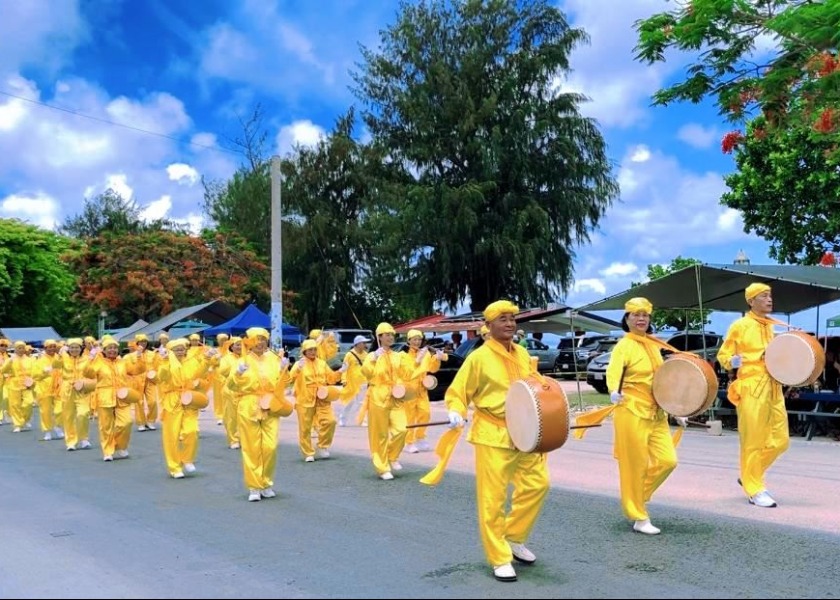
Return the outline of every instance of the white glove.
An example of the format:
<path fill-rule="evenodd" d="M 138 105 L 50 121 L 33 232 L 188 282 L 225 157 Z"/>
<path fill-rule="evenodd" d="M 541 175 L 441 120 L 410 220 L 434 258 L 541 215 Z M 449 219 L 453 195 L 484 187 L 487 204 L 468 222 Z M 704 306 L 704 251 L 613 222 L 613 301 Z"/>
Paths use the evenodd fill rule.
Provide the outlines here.
<path fill-rule="evenodd" d="M 343 363 L 340 369 L 339 370 L 340 373 L 344 373 L 347 371 L 349 367 L 347 363 Z"/>
<path fill-rule="evenodd" d="M 435 357 L 438 361 L 442 361 L 445 355 L 445 354 L 442 350 L 438 349 L 435 353 Z"/>
<path fill-rule="evenodd" d="M 283 357 L 280 362 L 281 370 L 285 369 L 289 366 L 290 362 L 290 361 L 287 357 Z"/>
<path fill-rule="evenodd" d="M 216 356 L 216 350 L 212 348 L 208 349 L 205 353 L 205 358 L 210 359 Z"/>
<path fill-rule="evenodd" d="M 99 352 L 99 348 L 98 347 L 94 347 L 90 349 L 89 354 L 90 358 L 94 358 L 98 353 Z"/>
<path fill-rule="evenodd" d="M 237 368 L 237 372 L 239 375 L 243 375 L 248 369 L 249 368 L 247 364 L 243 362 L 241 362 Z"/>
<path fill-rule="evenodd" d="M 324 337 L 323 335 L 319 335 L 316 339 L 316 344 L 320 344 L 319 345 L 324 341 Z"/>
<path fill-rule="evenodd" d="M 380 358 L 385 352 L 384 348 L 380 347 L 373 354 L 373 360 L 374 362 Z"/>
<path fill-rule="evenodd" d="M 616 404 L 620 403 L 621 402 L 623 398 L 623 394 L 617 391 L 610 393 L 610 399 L 611 403 Z"/>
<path fill-rule="evenodd" d="M 168 354 L 168 352 L 165 347 L 162 346 L 158 348 L 158 352 L 161 357 L 166 358 Z"/>
<path fill-rule="evenodd" d="M 681 417 L 675 416 L 674 418 L 678 426 L 680 426 L 684 428 L 687 428 L 688 424 L 688 418 L 686 417 Z"/>
<path fill-rule="evenodd" d="M 455 428 L 464 425 L 465 421 L 459 412 L 455 411 L 449 411 L 448 415 L 449 421 L 449 428 Z"/>
<path fill-rule="evenodd" d="M 43 371 L 45 372 L 43 373 L 51 373 L 53 370 L 52 366 L 47 365 L 49 366 L 44 367 Z"/>
<path fill-rule="evenodd" d="M 420 365 L 425 355 L 428 351 L 429 350 L 425 347 L 418 351 L 415 361 L 417 365 Z"/>
<path fill-rule="evenodd" d="M 742 365 L 742 357 L 739 355 L 734 355 L 733 357 L 732 355 L 730 362 L 731 368 L 736 369 L 741 367 Z"/>

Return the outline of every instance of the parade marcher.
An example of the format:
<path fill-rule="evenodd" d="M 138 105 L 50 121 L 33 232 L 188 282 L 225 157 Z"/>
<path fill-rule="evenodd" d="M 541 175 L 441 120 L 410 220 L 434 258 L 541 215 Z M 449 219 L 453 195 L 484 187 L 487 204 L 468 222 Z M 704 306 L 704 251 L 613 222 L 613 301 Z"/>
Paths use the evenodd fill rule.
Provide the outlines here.
<path fill-rule="evenodd" d="M 223 422 L 225 429 L 228 448 L 235 450 L 241 449 L 238 430 L 238 409 L 239 395 L 232 392 L 227 382 L 233 370 L 235 370 L 242 358 L 242 338 L 234 335 L 222 344 L 222 357 L 218 368 L 215 372 L 214 397 L 216 393 L 216 384 L 220 390 L 220 396 L 224 405 Z"/>
<path fill-rule="evenodd" d="M 14 427 L 13 432 L 28 431 L 31 427 L 31 418 L 35 401 L 35 383 L 51 375 L 51 370 L 45 370 L 43 365 L 39 367 L 35 359 L 27 354 L 27 344 L 22 341 L 15 341 L 13 346 L 14 354 L 0 367 L 0 374 L 7 376 L 4 386 L 4 392 L 8 399 L 9 410 Z"/>
<path fill-rule="evenodd" d="M 266 395 L 283 395 L 290 378 L 288 370 L 289 360 L 269 350 L 270 333 L 263 328 L 253 327 L 246 331 L 242 358 L 228 379 L 228 385 L 233 393 L 238 395 L 239 429 L 245 486 L 249 491 L 248 501 L 254 502 L 264 498 L 274 498 L 276 494 L 273 488 L 277 454 L 279 418 L 260 407 L 260 398 Z"/>
<path fill-rule="evenodd" d="M 209 378 L 213 395 L 213 412 L 217 425 L 224 425 L 224 419 L 226 403 L 225 402 L 225 395 L 223 391 L 226 377 L 222 377 L 218 372 L 217 368 L 212 368 Z M 219 333 L 216 337 L 216 346 L 219 351 L 221 361 L 227 352 L 228 345 L 225 344 L 231 337 L 225 333 Z"/>
<path fill-rule="evenodd" d="M 549 489 L 549 477 L 545 454 L 521 452 L 515 448 L 506 425 L 505 406 L 507 393 L 512 383 L 533 374 L 530 358 L 526 350 L 513 341 L 519 308 L 511 302 L 502 300 L 489 304 L 483 314 L 489 332 L 482 346 L 469 354 L 446 393 L 445 398 L 451 428 L 464 426 L 468 408 L 472 405 L 474 418 L 468 437 L 475 449 L 476 493 L 479 530 L 486 557 L 498 581 L 516 581 L 517 575 L 511 563 L 513 558 L 525 564 L 535 563 L 536 557 L 525 545 L 541 511 Z M 508 489 L 513 488 L 508 512 Z"/>
<path fill-rule="evenodd" d="M 362 372 L 362 366 L 368 353 L 368 344 L 371 340 L 362 335 L 358 335 L 354 339 L 352 349 L 346 353 L 343 363 L 348 366 L 342 378 L 343 388 L 341 394 L 341 401 L 343 405 L 339 410 L 339 426 L 343 427 L 354 419 L 354 414 L 361 406 L 368 388 L 366 380 Z"/>
<path fill-rule="evenodd" d="M 740 449 L 740 482 L 749 502 L 758 507 L 776 507 L 777 503 L 767 490 L 765 476 L 768 469 L 789 446 L 788 417 L 781 385 L 768 374 L 763 353 L 774 336 L 773 325 L 783 323 L 769 317 L 773 309 L 772 289 L 764 283 L 753 283 L 745 289 L 745 297 L 750 311 L 732 324 L 717 357 L 719 363 L 727 370 L 737 369 L 737 378 L 729 387 L 728 398 L 736 406 Z"/>
<path fill-rule="evenodd" d="M 403 468 L 398 459 L 405 445 L 407 420 L 402 400 L 394 397 L 393 393 L 395 386 L 404 386 L 413 373 L 415 365 L 406 353 L 392 351 L 396 333 L 392 325 L 383 322 L 376 327 L 376 335 L 378 348 L 367 356 L 361 370 L 369 382 L 368 399 L 368 439 L 374 469 L 382 480 L 393 480 L 393 471 L 399 471 Z"/>
<path fill-rule="evenodd" d="M 134 405 L 135 423 L 139 432 L 156 429 L 155 424 L 158 418 L 159 392 L 156 381 L 147 377 L 147 372 L 156 371 L 160 358 L 159 354 L 149 349 L 149 340 L 145 334 L 136 334 L 133 343 L 133 351 L 124 358 L 133 365 L 131 370 L 137 374 L 132 376 L 133 382 L 132 386 L 142 393 L 142 398 Z"/>
<path fill-rule="evenodd" d="M 295 405 L 298 417 L 299 431 L 299 446 L 305 462 L 313 462 L 316 458 L 330 458 L 329 448 L 332 444 L 336 426 L 336 420 L 330 399 L 318 399 L 316 393 L 319 388 L 337 384 L 347 369 L 346 363 L 342 366 L 340 371 L 333 371 L 326 362 L 317 356 L 318 351 L 316 342 L 310 339 L 304 341 L 301 347 L 301 356 L 292 369 L 290 375 L 294 385 Z M 317 432 L 317 454 L 312 445 L 311 434 L 313 425 Z"/>
<path fill-rule="evenodd" d="M 8 411 L 8 399 L 4 391 L 4 386 L 7 376 L 0 374 L 0 425 L 6 424 L 8 416 L 9 421 L 11 418 Z M 3 365 L 10 357 L 8 353 L 10 345 L 10 341 L 5 338 L 0 338 L 0 371 Z"/>
<path fill-rule="evenodd" d="M 431 408 L 427 389 L 422 384 L 423 377 L 430 373 L 438 372 L 442 361 L 445 357 L 443 352 L 439 350 L 435 351 L 424 345 L 424 337 L 421 331 L 413 329 L 407 332 L 408 347 L 405 351 L 410 357 L 416 366 L 411 378 L 406 384 L 412 389 L 413 398 L 404 402 L 408 426 L 429 422 L 431 414 Z M 407 432 L 405 452 L 414 453 L 430 451 L 431 447 L 426 440 L 427 427 L 413 427 Z"/>
<path fill-rule="evenodd" d="M 36 399 L 39 405 L 40 427 L 45 442 L 54 439 L 64 439 L 64 434 L 62 428 L 63 422 L 61 421 L 62 407 L 61 387 L 63 363 L 58 353 L 58 345 L 56 340 L 48 339 L 44 341 L 44 353 L 36 359 L 37 368 L 42 371 L 46 370 L 50 373 L 36 384 Z"/>
<path fill-rule="evenodd" d="M 60 353 L 62 361 L 62 415 L 64 426 L 66 450 L 72 451 L 92 448 L 89 439 L 90 415 L 90 400 L 91 392 L 84 390 L 75 390 L 75 382 L 85 379 L 84 372 L 90 359 L 83 355 L 83 340 L 79 338 L 70 338 Z"/>

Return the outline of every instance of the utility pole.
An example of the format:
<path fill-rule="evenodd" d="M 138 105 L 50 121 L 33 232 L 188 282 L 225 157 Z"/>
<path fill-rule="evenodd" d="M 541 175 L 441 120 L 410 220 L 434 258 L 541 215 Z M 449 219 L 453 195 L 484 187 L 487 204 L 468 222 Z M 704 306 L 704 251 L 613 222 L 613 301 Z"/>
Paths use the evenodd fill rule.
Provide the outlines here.
<path fill-rule="evenodd" d="M 271 158 L 271 311 L 270 315 L 271 323 L 271 347 L 275 349 L 282 349 L 282 248 L 281 243 L 282 201 L 281 189 L 282 181 L 281 158 L 276 155 Z"/>

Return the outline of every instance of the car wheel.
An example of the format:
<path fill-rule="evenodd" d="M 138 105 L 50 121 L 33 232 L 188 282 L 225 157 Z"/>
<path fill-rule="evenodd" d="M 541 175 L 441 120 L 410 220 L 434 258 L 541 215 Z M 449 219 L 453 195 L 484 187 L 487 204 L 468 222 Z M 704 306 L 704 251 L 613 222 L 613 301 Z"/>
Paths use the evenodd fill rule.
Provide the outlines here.
<path fill-rule="evenodd" d="M 599 382 L 597 383 L 593 383 L 592 386 L 598 393 L 602 394 L 606 394 L 608 390 L 606 384 Z"/>

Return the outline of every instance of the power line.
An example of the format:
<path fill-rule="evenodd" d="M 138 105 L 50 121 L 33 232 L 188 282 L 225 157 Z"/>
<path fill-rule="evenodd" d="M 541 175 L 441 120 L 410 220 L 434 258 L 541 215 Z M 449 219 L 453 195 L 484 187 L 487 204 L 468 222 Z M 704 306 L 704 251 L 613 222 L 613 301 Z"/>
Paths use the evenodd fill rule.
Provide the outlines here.
<path fill-rule="evenodd" d="M 43 107 L 59 111 L 105 124 L 167 139 L 172 141 L 210 150 L 241 156 L 241 153 L 215 146 L 210 146 L 191 141 L 184 141 L 178 138 L 158 132 L 151 131 L 141 128 L 97 117 L 67 108 L 22 96 L 2 90 L 0 90 L 0 94 L 9 97 Z"/>

